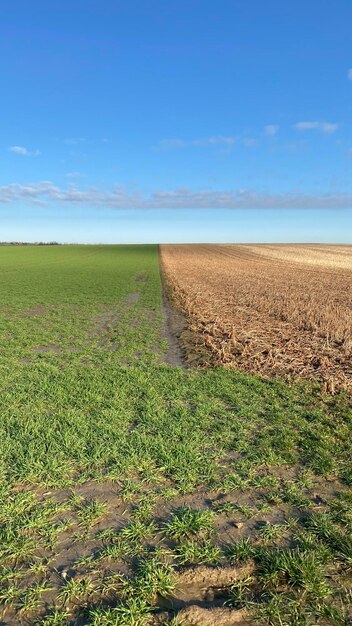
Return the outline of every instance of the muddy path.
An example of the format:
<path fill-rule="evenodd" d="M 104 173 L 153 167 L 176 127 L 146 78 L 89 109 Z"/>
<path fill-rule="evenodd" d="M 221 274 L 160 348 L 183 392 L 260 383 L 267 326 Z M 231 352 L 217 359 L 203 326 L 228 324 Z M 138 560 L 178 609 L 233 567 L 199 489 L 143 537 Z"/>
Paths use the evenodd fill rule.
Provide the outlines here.
<path fill-rule="evenodd" d="M 160 274 L 162 289 L 162 311 L 164 320 L 163 329 L 163 338 L 167 340 L 168 344 L 168 348 L 164 359 L 167 364 L 176 367 L 184 368 L 187 367 L 186 348 L 182 344 L 182 336 L 187 328 L 187 323 L 186 318 L 182 312 L 174 307 L 170 298 L 168 287 L 163 269 L 159 251 Z"/>

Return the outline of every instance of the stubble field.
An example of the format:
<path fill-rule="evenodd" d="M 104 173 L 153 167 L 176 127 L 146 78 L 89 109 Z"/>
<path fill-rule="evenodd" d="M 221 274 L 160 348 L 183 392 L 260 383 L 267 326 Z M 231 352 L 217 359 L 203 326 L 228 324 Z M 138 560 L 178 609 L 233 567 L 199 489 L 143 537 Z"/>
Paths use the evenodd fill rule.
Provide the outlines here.
<path fill-rule="evenodd" d="M 0 623 L 4 626 L 155 626 L 310 625 L 351 624 L 352 507 L 351 438 L 352 411 L 350 394 L 340 390 L 334 395 L 323 393 L 321 382 L 272 380 L 220 366 L 201 369 L 186 367 L 174 342 L 176 333 L 186 334 L 194 351 L 194 328 L 187 330 L 187 319 L 180 322 L 177 333 L 171 309 L 163 297 L 157 246 L 0 246 Z M 217 285 L 209 273 L 209 284 Z M 204 355 L 213 353 L 206 345 Z"/>
<path fill-rule="evenodd" d="M 189 358 L 199 365 L 225 365 L 260 374 L 311 378 L 322 381 L 326 390 L 333 392 L 339 387 L 352 390 L 352 246 L 208 245 L 183 245 L 179 246 L 162 246 L 162 261 L 174 301 L 183 309 L 189 320 L 189 330 L 193 332 L 193 338 L 188 334 Z"/>

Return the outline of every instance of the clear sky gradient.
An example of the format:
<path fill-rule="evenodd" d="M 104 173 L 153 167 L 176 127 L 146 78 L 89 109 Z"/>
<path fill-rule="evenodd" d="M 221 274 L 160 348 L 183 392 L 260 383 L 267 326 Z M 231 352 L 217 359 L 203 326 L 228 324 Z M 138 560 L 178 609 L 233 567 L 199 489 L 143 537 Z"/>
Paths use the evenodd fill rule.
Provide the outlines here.
<path fill-rule="evenodd" d="M 0 240 L 54 240 L 71 242 L 296 241 L 352 242 L 352 4 L 350 0 L 284 2 L 277 0 L 83 0 L 13 0 L 0 7 L 1 122 L 0 145 Z"/>

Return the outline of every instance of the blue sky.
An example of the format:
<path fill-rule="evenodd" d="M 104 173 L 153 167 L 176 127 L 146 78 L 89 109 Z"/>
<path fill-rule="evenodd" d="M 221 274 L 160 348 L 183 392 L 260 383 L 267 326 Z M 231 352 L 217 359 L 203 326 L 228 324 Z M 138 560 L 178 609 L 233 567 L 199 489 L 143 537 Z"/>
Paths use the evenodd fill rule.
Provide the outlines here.
<path fill-rule="evenodd" d="M 283 2 L 279 0 L 99 0 L 13 0 L 0 8 L 1 123 L 0 144 L 0 240 L 48 240 L 93 242 L 194 241 L 322 241 L 352 242 L 352 41 L 350 31 L 352 8 L 351 0 Z"/>

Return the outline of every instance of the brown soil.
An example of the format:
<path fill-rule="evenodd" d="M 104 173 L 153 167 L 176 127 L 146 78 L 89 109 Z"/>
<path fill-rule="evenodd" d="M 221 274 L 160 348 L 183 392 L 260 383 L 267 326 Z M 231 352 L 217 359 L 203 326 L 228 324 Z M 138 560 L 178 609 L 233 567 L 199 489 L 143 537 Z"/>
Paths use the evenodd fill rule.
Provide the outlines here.
<path fill-rule="evenodd" d="M 36 317 L 45 315 L 47 312 L 47 308 L 41 305 L 38 305 L 32 308 L 21 312 L 21 316 L 24 317 Z"/>
<path fill-rule="evenodd" d="M 125 298 L 124 303 L 125 304 L 129 306 L 131 306 L 137 303 L 140 297 L 140 293 L 138 292 L 132 292 Z"/>
<path fill-rule="evenodd" d="M 138 282 L 146 282 L 148 279 L 148 274 L 146 273 L 142 273 L 138 275 L 137 275 L 135 279 L 137 283 Z"/>
<path fill-rule="evenodd" d="M 222 607 L 226 594 L 226 590 L 236 581 L 244 578 L 251 574 L 253 570 L 253 566 L 235 567 L 222 567 L 224 568 L 199 566 L 179 573 L 177 579 L 174 593 L 164 600 L 165 604 L 175 610 L 198 605 L 204 608 L 216 607 L 217 602 Z"/>
<path fill-rule="evenodd" d="M 203 367 L 221 364 L 268 376 L 298 376 L 322 381 L 327 391 L 333 392 L 337 388 L 352 389 L 352 246 L 262 246 L 240 245 L 162 245 L 161 260 L 173 301 L 187 316 L 190 348 L 187 353 L 190 364 Z"/>
<path fill-rule="evenodd" d="M 186 367 L 186 350 L 182 343 L 182 335 L 187 327 L 187 321 L 182 311 L 172 306 L 169 297 L 168 289 L 162 276 L 163 298 L 163 316 L 164 320 L 163 331 L 163 337 L 168 341 L 168 348 L 166 354 L 163 359 L 167 364 L 176 367 Z"/>
<path fill-rule="evenodd" d="M 33 352 L 38 353 L 48 353 L 61 354 L 62 350 L 61 347 L 55 344 L 48 344 L 46 345 L 40 345 L 36 347 L 33 348 Z"/>
<path fill-rule="evenodd" d="M 219 608 L 207 609 L 194 605 L 192 605 L 181 611 L 178 616 L 180 624 L 186 624 L 189 626 L 235 626 L 233 625 L 247 626 L 251 623 L 246 618 L 247 612 L 244 610 L 238 610 L 226 608 Z"/>
<path fill-rule="evenodd" d="M 138 492 L 126 501 L 121 483 L 108 480 L 98 482 L 92 480 L 69 489 L 33 489 L 33 485 L 19 485 L 13 488 L 14 493 L 34 491 L 38 499 L 38 505 L 50 499 L 62 504 L 62 510 L 53 516 L 52 522 L 68 521 L 69 525 L 59 534 L 53 548 L 38 546 L 38 550 L 29 561 L 17 565 L 18 569 L 25 574 L 24 588 L 34 585 L 37 579 L 30 567 L 31 563 L 39 558 L 49 561 L 45 578 L 51 586 L 41 598 L 49 606 L 53 604 L 60 606 L 58 596 L 66 580 L 87 578 L 93 581 L 93 588 L 103 576 L 119 573 L 129 577 L 134 575 L 135 559 L 123 556 L 115 559 L 99 559 L 99 553 L 107 544 L 99 535 L 100 531 L 109 529 L 117 533 L 131 522 L 138 498 L 151 491 L 149 486 L 140 482 Z M 158 598 L 155 603 L 156 614 L 152 624 L 171 623 L 176 614 L 179 623 L 196 626 L 230 626 L 234 624 L 251 624 L 243 611 L 228 608 L 223 606 L 229 595 L 229 589 L 234 582 L 255 574 L 254 565 L 250 562 L 242 566 L 233 566 L 227 563 L 221 567 L 191 566 L 176 570 L 175 588 L 168 598 Z M 214 541 L 221 546 L 230 545 L 249 535 L 255 542 L 258 535 L 258 529 L 269 522 L 281 522 L 294 518 L 304 518 L 306 510 L 287 504 L 272 505 L 272 510 L 264 513 L 254 505 L 262 503 L 265 489 L 236 491 L 225 494 L 200 489 L 184 496 L 176 495 L 167 505 L 163 500 L 162 489 L 172 485 L 167 481 L 155 490 L 155 519 L 159 532 L 145 542 L 149 551 L 157 547 L 172 548 L 162 531 L 171 514 L 181 506 L 189 506 L 195 509 L 214 510 L 214 504 L 228 502 L 251 505 L 254 514 L 248 519 L 236 510 L 229 513 L 216 513 Z M 89 528 L 85 536 L 75 536 L 83 530 L 76 508 L 70 504 L 73 493 L 85 505 L 93 499 L 106 505 L 104 513 Z M 323 478 L 319 478 L 313 488 L 304 490 L 306 496 L 319 495 L 316 506 L 324 510 L 327 502 L 344 488 L 339 482 L 327 483 Z M 0 611 L 0 625 L 17 626 L 23 622 L 21 615 L 12 608 L 1 606 Z M 72 606 L 74 617 L 72 624 L 88 624 L 79 618 L 79 607 L 82 608 L 82 601 L 76 600 Z M 282 476 L 287 479 L 292 477 L 295 469 L 286 472 L 285 468 L 281 468 Z M 99 602 L 102 598 L 94 591 L 91 600 Z M 289 530 L 288 535 L 282 539 L 283 545 L 291 539 Z M 46 607 L 42 606 L 37 612 L 42 614 Z M 92 557 L 91 561 L 83 562 L 84 557 Z M 33 624 L 31 618 L 22 623 Z M 27 528 L 23 531 L 30 534 L 31 530 Z"/>

